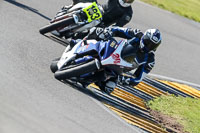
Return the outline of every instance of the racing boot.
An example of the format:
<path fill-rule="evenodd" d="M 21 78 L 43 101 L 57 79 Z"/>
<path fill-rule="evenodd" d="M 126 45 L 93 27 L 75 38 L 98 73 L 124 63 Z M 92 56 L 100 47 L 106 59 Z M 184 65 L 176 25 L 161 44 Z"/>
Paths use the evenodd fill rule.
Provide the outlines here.
<path fill-rule="evenodd" d="M 116 87 L 116 83 L 112 81 L 108 81 L 105 86 L 105 91 L 107 94 L 111 94 L 114 90 Z"/>
<path fill-rule="evenodd" d="M 102 92 L 107 94 L 110 95 L 112 93 L 116 86 L 116 83 L 112 81 L 107 81 L 109 82 L 104 83 L 106 82 L 101 82 L 101 84 L 98 84 L 98 85 Z"/>

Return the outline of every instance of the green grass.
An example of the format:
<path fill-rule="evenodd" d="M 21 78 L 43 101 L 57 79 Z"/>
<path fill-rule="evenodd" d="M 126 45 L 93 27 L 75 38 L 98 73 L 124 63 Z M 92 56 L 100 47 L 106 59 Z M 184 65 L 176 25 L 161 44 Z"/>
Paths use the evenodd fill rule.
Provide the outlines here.
<path fill-rule="evenodd" d="M 200 99 L 186 98 L 182 97 L 168 96 L 164 96 L 156 98 L 153 100 L 148 102 L 147 104 L 151 109 L 162 112 L 163 113 L 173 117 L 176 118 L 179 123 L 184 126 L 184 130 L 189 132 L 190 133 L 200 133 Z"/>
<path fill-rule="evenodd" d="M 168 10 L 172 12 L 188 18 L 198 22 L 200 22 L 200 0 L 140 0 L 150 4 L 155 5 L 161 8 Z"/>

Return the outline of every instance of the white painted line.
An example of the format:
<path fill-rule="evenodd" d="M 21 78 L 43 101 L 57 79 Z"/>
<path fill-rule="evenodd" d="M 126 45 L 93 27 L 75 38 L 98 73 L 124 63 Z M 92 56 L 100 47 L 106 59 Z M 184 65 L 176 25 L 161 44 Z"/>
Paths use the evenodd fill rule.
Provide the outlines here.
<path fill-rule="evenodd" d="M 169 77 L 159 75 L 155 74 L 150 74 L 152 73 L 148 74 L 150 77 L 159 78 L 157 79 L 162 79 L 170 81 L 172 81 L 184 84 L 194 87 L 196 87 L 194 88 L 200 90 L 200 85 L 186 81 L 176 79 Z"/>

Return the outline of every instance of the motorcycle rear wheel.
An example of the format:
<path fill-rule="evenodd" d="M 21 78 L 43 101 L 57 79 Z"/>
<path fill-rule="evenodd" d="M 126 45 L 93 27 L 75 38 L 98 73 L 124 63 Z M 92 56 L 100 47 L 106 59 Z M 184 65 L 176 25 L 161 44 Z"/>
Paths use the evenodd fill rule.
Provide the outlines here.
<path fill-rule="evenodd" d="M 74 20 L 74 18 L 73 17 L 69 17 L 69 18 L 64 19 L 50 24 L 45 26 L 41 28 L 40 28 L 39 32 L 42 34 L 45 34 L 52 31 L 56 30 L 58 28 L 65 27 L 75 23 Z"/>
<path fill-rule="evenodd" d="M 55 78 L 59 80 L 69 79 L 73 77 L 79 77 L 81 75 L 96 71 L 97 70 L 99 69 L 100 65 L 98 60 L 92 60 L 92 61 L 79 65 L 71 67 L 67 68 L 69 69 L 64 69 L 56 71 L 54 75 Z"/>

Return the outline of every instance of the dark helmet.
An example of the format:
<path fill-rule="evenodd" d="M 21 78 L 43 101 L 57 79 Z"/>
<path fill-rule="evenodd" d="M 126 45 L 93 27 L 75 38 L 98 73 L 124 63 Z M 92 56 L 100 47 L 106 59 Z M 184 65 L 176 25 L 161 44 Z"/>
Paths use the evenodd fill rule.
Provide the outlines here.
<path fill-rule="evenodd" d="M 153 50 L 154 52 L 160 44 L 162 39 L 160 31 L 157 29 L 148 29 L 144 34 L 141 39 L 140 44 L 140 48 L 143 49 L 144 49 L 149 52 Z"/>
<path fill-rule="evenodd" d="M 123 7 L 127 7 L 131 5 L 132 2 L 133 4 L 134 0 L 119 0 L 120 5 Z"/>

